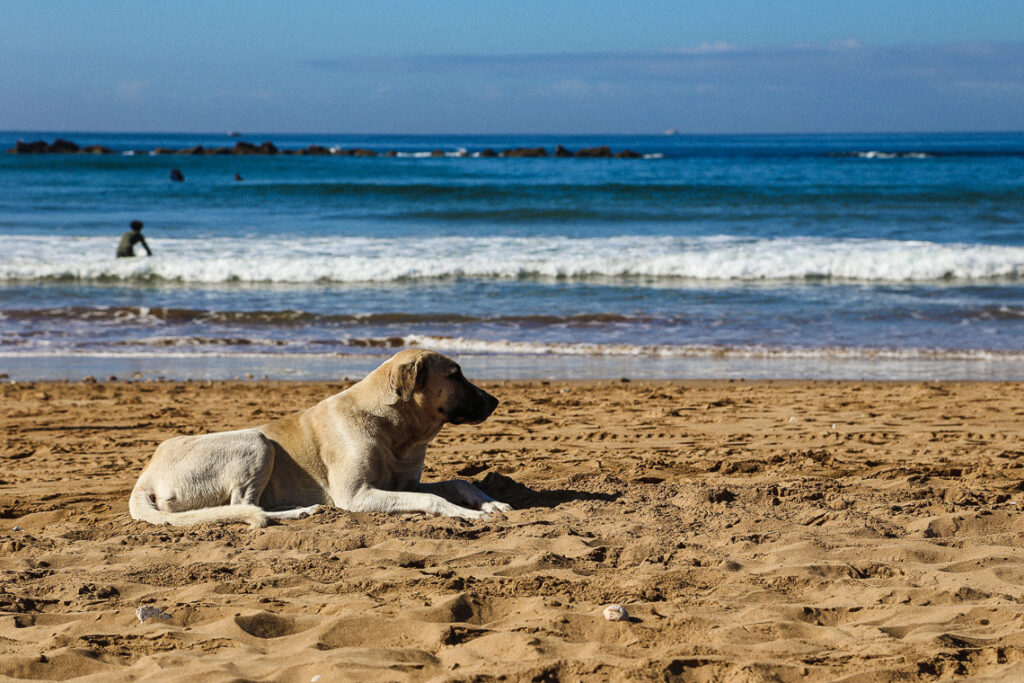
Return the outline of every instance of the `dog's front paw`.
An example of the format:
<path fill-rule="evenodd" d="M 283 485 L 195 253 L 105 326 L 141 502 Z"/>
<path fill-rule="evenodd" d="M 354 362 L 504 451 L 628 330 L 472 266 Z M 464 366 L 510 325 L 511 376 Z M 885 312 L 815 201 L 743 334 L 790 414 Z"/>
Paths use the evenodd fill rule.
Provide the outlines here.
<path fill-rule="evenodd" d="M 313 515 L 319 512 L 323 506 L 316 504 L 304 508 L 300 508 L 296 510 L 297 514 L 297 519 L 302 519 Z"/>
<path fill-rule="evenodd" d="M 513 509 L 511 505 L 498 501 L 487 501 L 482 504 L 480 508 L 481 511 L 487 514 L 503 514 Z"/>
<path fill-rule="evenodd" d="M 467 509 L 464 509 L 452 515 L 464 519 L 474 521 L 480 521 L 487 520 L 490 516 L 487 512 Z"/>

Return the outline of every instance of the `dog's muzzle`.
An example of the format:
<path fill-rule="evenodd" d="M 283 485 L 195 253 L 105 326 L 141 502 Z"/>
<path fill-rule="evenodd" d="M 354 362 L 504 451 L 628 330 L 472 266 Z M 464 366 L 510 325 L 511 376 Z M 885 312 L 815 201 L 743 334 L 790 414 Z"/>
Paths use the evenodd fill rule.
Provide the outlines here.
<path fill-rule="evenodd" d="M 500 403 L 497 398 L 485 391 L 476 388 L 476 395 L 463 402 L 454 410 L 449 413 L 447 417 L 452 424 L 477 424 L 487 419 Z"/>

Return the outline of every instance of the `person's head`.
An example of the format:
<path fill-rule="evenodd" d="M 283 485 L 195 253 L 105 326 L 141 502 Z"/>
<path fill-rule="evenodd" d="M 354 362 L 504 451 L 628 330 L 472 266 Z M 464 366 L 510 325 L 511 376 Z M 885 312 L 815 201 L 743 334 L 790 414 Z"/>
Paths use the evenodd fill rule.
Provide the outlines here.
<path fill-rule="evenodd" d="M 131 229 L 137 231 L 141 231 L 144 226 L 143 222 L 138 220 L 133 220 L 130 224 Z"/>

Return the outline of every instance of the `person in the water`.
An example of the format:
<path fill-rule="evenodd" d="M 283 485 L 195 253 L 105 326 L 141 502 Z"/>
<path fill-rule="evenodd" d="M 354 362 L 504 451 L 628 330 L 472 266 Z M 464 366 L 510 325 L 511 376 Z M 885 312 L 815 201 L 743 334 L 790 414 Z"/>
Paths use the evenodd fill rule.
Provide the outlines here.
<path fill-rule="evenodd" d="M 147 256 L 151 256 L 152 253 L 141 232 L 144 225 L 142 221 L 135 220 L 130 223 L 131 229 L 123 234 L 117 249 L 117 257 L 134 257 L 134 245 L 139 242 L 145 250 Z"/>

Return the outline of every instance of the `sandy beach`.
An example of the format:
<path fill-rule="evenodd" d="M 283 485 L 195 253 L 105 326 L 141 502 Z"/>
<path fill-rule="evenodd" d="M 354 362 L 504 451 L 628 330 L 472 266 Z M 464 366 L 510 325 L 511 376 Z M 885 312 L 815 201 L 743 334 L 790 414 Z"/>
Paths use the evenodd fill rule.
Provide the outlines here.
<path fill-rule="evenodd" d="M 335 510 L 255 531 L 241 525 L 160 528 L 129 519 L 126 497 L 156 444 L 172 435 L 252 426 L 303 408 L 345 387 L 341 382 L 8 382 L 0 390 L 0 678 L 7 679 L 254 681 L 586 680 L 866 681 L 1024 678 L 1024 459 L 1024 383 L 745 381 L 679 382 L 483 382 L 503 403 L 484 425 L 445 428 L 428 453 L 425 480 L 464 477 L 517 509 L 483 524 L 415 515 L 351 514 Z M 626 607 L 630 621 L 607 621 L 601 611 L 612 602 Z M 159 613 L 141 623 L 136 609 L 148 606 Z"/>

